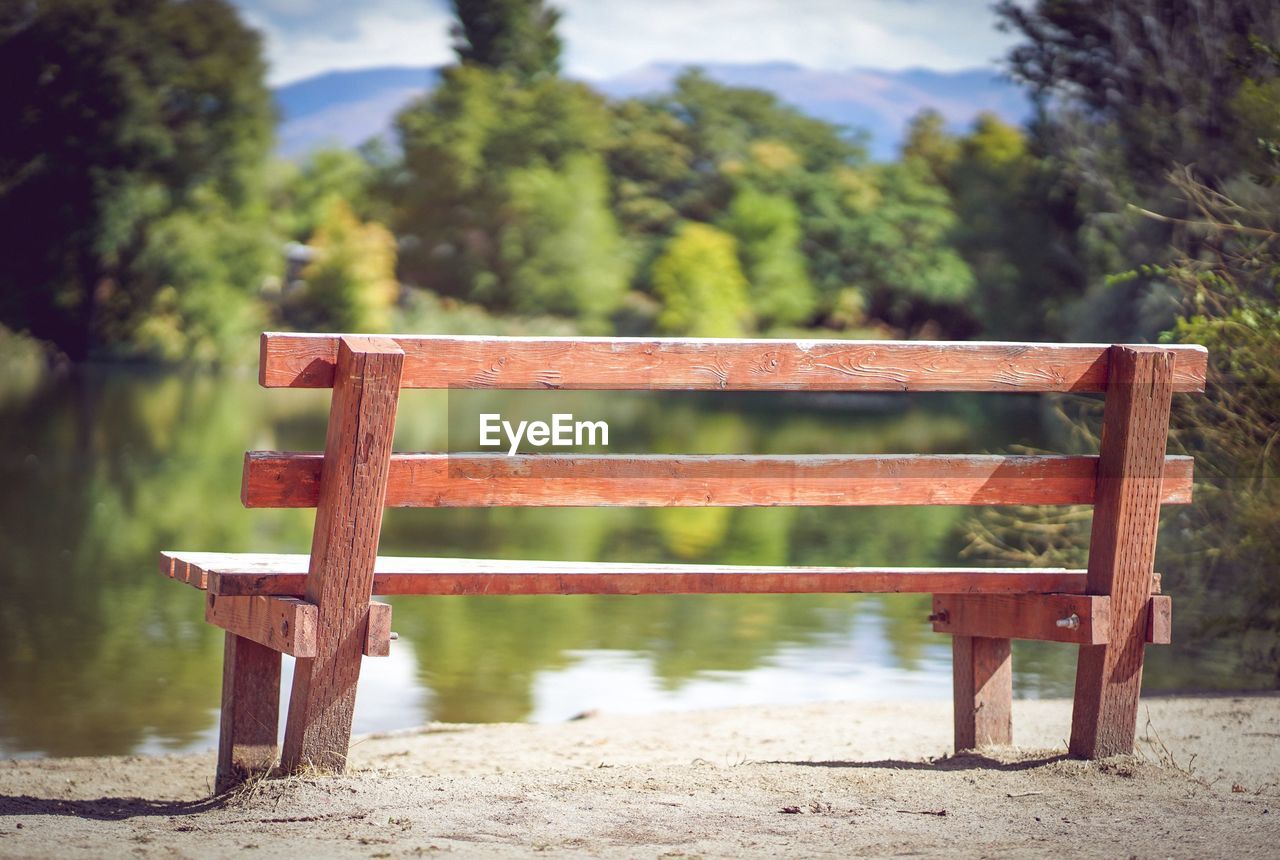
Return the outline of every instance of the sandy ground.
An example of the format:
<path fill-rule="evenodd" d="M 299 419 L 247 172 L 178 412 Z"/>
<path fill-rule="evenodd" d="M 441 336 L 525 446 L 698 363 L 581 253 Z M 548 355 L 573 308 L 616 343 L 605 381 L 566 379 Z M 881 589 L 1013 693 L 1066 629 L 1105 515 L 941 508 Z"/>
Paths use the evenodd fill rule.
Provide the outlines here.
<path fill-rule="evenodd" d="M 1140 727 L 1143 755 L 1088 764 L 1063 757 L 1070 710 L 1067 702 L 1016 702 L 1014 748 L 989 751 L 983 756 L 947 757 L 951 713 L 947 703 L 845 704 L 745 709 L 640 717 L 595 717 L 557 725 L 432 725 L 419 730 L 364 738 L 354 745 L 349 776 L 267 780 L 229 797 L 209 799 L 213 755 L 0 762 L 0 857 L 229 857 L 234 855 L 395 857 L 445 854 L 467 857 L 550 855 L 627 857 L 923 855 L 927 856 L 1280 857 L 1280 696 L 1146 699 Z"/>

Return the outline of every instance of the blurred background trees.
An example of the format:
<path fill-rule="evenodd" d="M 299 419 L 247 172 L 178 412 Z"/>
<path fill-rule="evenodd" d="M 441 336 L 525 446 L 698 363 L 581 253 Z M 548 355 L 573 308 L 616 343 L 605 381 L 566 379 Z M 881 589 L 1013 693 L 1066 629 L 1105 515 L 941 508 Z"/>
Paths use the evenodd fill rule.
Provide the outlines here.
<path fill-rule="evenodd" d="M 227 349 L 252 311 L 248 306 L 266 272 L 262 170 L 271 147 L 273 118 L 259 38 L 224 0 L 39 0 L 0 8 L 0 190 L 0 323 L 51 342 L 75 360 L 108 350 L 161 358 L 212 358 Z"/>
<path fill-rule="evenodd" d="M 383 329 L 428 320 L 445 328 L 510 317 L 591 333 L 717 332 L 778 334 L 817 329 L 834 336 L 1152 340 L 1184 314 L 1185 283 L 1170 276 L 1170 263 L 1211 251 L 1187 224 L 1193 209 L 1167 175 L 1185 165 L 1205 188 L 1234 196 L 1243 184 L 1265 189 L 1275 178 L 1280 121 L 1279 12 L 1248 2 L 1000 3 L 1002 25 L 1021 35 L 1008 69 L 1035 97 L 1038 115 L 1023 129 L 986 114 L 961 131 L 927 110 L 911 122 L 898 160 L 872 164 L 857 133 L 807 116 L 763 91 L 725 86 L 691 69 L 665 95 L 611 101 L 560 74 L 559 11 L 542 0 L 467 0 L 454 3 L 456 64 L 443 69 L 438 85 L 401 110 L 393 144 L 318 150 L 293 163 L 271 158 L 273 112 L 259 40 L 225 0 L 34 0 L 0 9 L 0 117 L 11 131 L 0 143 L 0 323 L 70 356 L 211 362 L 231 354 L 263 325 Z M 690 270 L 719 260 L 715 273 Z"/>

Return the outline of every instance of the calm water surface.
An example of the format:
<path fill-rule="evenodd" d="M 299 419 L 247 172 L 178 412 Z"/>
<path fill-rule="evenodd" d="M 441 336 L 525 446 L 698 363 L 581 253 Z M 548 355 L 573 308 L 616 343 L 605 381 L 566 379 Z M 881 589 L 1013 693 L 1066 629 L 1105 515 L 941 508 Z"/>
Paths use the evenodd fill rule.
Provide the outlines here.
<path fill-rule="evenodd" d="M 238 500 L 244 450 L 322 448 L 328 392 L 260 390 L 250 375 L 163 374 L 89 368 L 0 398 L 0 755 L 83 755 L 206 749 L 216 742 L 222 635 L 203 621 L 202 596 L 157 574 L 158 549 L 305 553 L 309 545 L 312 511 L 245 511 Z M 428 721 L 559 721 L 591 708 L 616 713 L 845 699 L 947 699 L 950 694 L 950 642 L 928 629 L 927 595 L 395 598 L 393 657 L 365 661 L 355 730 L 361 732 L 413 726 Z M 478 412 L 547 419 L 553 411 L 610 422 L 612 451 L 714 453 L 1003 452 L 1025 446 L 1060 450 L 1046 429 L 1044 400 L 1029 396 L 853 397 L 526 392 L 406 392 L 400 408 L 397 450 L 474 450 Z M 957 565 L 970 509 L 940 508 L 530 509 L 388 511 L 382 553 L 588 560 L 873 565 Z M 1227 654 L 1203 654 L 1178 646 L 1149 651 L 1147 691 L 1209 686 L 1246 687 Z M 1020 642 L 1015 651 L 1016 694 L 1031 697 L 1069 694 L 1074 672 L 1073 647 Z"/>

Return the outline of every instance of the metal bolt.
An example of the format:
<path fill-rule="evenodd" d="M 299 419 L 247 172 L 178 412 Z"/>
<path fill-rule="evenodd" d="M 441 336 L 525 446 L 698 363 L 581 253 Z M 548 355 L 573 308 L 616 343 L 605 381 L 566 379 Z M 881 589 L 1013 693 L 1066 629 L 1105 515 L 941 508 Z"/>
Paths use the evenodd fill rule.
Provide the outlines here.
<path fill-rule="evenodd" d="M 938 612 L 930 614 L 927 619 L 927 620 L 931 622 L 946 623 L 949 619 L 949 613 L 946 609 Z"/>
<path fill-rule="evenodd" d="M 1080 618 L 1074 613 L 1068 617 L 1060 619 L 1055 622 L 1056 626 L 1060 628 L 1073 629 L 1078 629 L 1080 625 Z"/>

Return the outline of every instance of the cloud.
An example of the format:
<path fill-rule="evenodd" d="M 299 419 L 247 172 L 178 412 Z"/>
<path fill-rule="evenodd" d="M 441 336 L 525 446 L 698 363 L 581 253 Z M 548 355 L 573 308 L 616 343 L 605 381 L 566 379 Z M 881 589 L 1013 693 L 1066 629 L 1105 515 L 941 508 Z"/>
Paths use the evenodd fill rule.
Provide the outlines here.
<path fill-rule="evenodd" d="M 239 4 L 246 21 L 264 35 L 270 68 L 269 83 L 280 85 L 327 71 L 357 69 L 381 66 L 421 66 L 445 64 L 453 60 L 449 30 L 453 18 L 443 7 L 419 1 L 406 3 L 395 0 L 336 6 L 319 0 L 255 0 Z M 315 7 L 326 7 L 313 15 L 304 14 Z M 411 15 L 400 7 L 411 7 Z"/>
<path fill-rule="evenodd" d="M 788 61 L 819 69 L 877 68 L 896 69 L 915 67 L 948 70 L 988 65 L 1005 51 L 1009 37 L 994 30 L 995 19 L 986 1 L 906 2 L 899 0 L 705 0 L 696 3 L 679 0 L 648 0 L 644 2 L 595 2 L 589 0 L 565 0 L 562 28 L 569 72 L 590 78 L 611 76 L 659 59 L 701 62 Z"/>
<path fill-rule="evenodd" d="M 879 68 L 898 69 L 913 67 L 947 70 L 989 65 L 1006 51 L 1012 37 L 998 32 L 987 0 L 680 0 L 552 0 L 565 13 L 559 30 L 565 42 L 565 68 L 574 77 L 601 78 L 623 73 L 655 61 L 722 62 L 790 61 L 815 69 Z M 234 0 L 249 22 L 265 34 L 273 84 L 280 84 L 328 70 L 393 65 L 432 65 L 451 61 L 449 5 L 441 0 L 365 0 L 359 4 L 337 0 Z"/>

